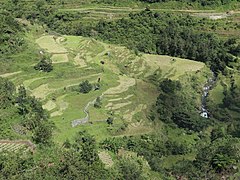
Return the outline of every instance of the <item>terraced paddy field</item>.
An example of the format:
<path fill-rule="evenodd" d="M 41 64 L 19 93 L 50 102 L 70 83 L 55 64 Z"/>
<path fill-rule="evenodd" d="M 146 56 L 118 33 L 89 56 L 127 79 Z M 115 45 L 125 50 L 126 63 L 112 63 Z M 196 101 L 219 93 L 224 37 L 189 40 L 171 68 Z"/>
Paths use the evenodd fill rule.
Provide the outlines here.
<path fill-rule="evenodd" d="M 162 56 L 142 54 L 138 55 L 124 47 L 103 43 L 91 38 L 87 38 L 75 36 L 58 36 L 45 33 L 30 40 L 37 48 L 36 53 L 41 51 L 51 56 L 54 70 L 48 73 L 40 72 L 33 69 L 33 66 L 38 61 L 32 61 L 33 65 L 28 67 L 23 69 L 19 68 L 14 72 L 10 72 L 0 75 L 11 80 L 17 85 L 24 85 L 31 94 L 41 100 L 43 104 L 43 108 L 49 111 L 50 119 L 55 123 L 56 127 L 54 134 L 54 142 L 61 143 L 68 139 L 72 139 L 79 130 L 86 130 L 90 133 L 95 136 L 98 141 L 110 136 L 116 136 L 142 134 L 151 132 L 153 130 L 151 122 L 148 120 L 147 115 L 152 106 L 155 102 L 158 95 L 157 87 L 149 81 L 153 75 L 159 80 L 166 77 L 174 79 L 178 79 L 183 75 L 187 73 L 194 73 L 203 69 L 205 64 L 180 58 L 175 58 L 168 56 Z M 75 90 L 83 80 L 89 80 L 92 84 L 100 82 L 100 89 L 94 90 L 87 94 L 81 94 Z M 87 109 L 89 116 L 87 122 L 72 128 L 72 122 L 77 119 L 83 119 L 86 115 L 84 109 L 89 102 L 94 101 L 97 97 L 101 97 L 101 108 L 96 108 L 91 105 Z M 109 117 L 113 117 L 113 125 L 108 125 L 105 120 Z"/>
<path fill-rule="evenodd" d="M 129 18 L 129 13 L 138 13 L 142 11 L 148 6 L 153 12 L 160 13 L 168 13 L 177 14 L 181 16 L 183 14 L 205 19 L 206 20 L 205 26 L 209 26 L 208 28 L 204 28 L 200 25 L 198 28 L 202 31 L 206 31 L 207 32 L 211 31 L 212 24 L 217 24 L 216 28 L 214 31 L 222 37 L 240 36 L 238 26 L 235 25 L 239 23 L 240 12 L 239 10 L 240 6 L 234 4 L 224 7 L 220 7 L 216 9 L 197 9 L 201 7 L 196 8 L 195 10 L 193 6 L 188 6 L 187 4 L 183 5 L 184 3 L 176 1 L 171 3 L 172 2 L 160 3 L 155 3 L 149 4 L 139 3 L 131 4 L 128 0 L 128 6 L 123 4 L 115 4 L 114 6 L 109 4 L 97 4 L 92 3 L 88 4 L 89 3 L 84 3 L 80 5 L 76 3 L 73 7 L 74 3 L 70 5 L 66 4 L 58 9 L 59 13 L 80 13 L 82 18 L 81 22 L 88 24 L 92 24 L 97 23 L 101 20 L 111 21 L 116 20 L 123 18 Z"/>
<path fill-rule="evenodd" d="M 29 151 L 29 150 L 33 152 L 35 148 L 35 145 L 33 144 L 29 141 L 12 141 L 4 140 L 0 140 L 0 152 L 10 152 L 25 151 Z"/>

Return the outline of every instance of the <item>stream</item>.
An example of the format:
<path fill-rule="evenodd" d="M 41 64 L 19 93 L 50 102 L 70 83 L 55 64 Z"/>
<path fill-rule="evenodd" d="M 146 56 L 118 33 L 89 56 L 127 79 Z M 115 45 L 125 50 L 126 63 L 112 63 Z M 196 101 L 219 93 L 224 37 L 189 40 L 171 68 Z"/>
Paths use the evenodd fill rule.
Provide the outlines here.
<path fill-rule="evenodd" d="M 216 76 L 214 72 L 212 72 L 212 77 L 210 77 L 206 83 L 203 88 L 203 92 L 201 102 L 201 111 L 200 115 L 205 118 L 209 118 L 210 114 L 210 113 L 207 109 L 206 101 L 210 90 L 211 90 L 216 81 Z"/>

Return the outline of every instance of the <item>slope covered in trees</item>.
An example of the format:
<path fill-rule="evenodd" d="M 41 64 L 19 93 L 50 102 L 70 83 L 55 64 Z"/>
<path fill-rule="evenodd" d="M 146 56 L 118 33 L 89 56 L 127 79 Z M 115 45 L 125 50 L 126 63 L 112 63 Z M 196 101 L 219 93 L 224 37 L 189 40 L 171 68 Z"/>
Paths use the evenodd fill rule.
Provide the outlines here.
<path fill-rule="evenodd" d="M 26 11 L 24 16 L 29 20 L 34 21 L 37 19 L 48 25 L 52 29 L 64 34 L 90 36 L 108 41 L 112 43 L 121 44 L 140 52 L 158 54 L 163 54 L 196 60 L 210 64 L 212 70 L 217 73 L 220 71 L 223 72 L 226 66 L 230 66 L 231 62 L 236 62 L 236 58 L 234 56 L 239 52 L 239 44 L 233 39 L 223 40 L 218 36 L 208 32 L 198 30 L 205 26 L 210 26 L 209 29 L 215 27 L 214 23 L 207 24 L 205 19 L 197 18 L 187 15 L 183 15 L 179 16 L 174 14 L 164 13 L 157 13 L 147 9 L 139 13 L 130 13 L 128 18 L 124 18 L 114 21 L 106 21 L 102 20 L 92 23 L 83 21 L 86 14 L 75 11 L 58 11 L 45 3 L 41 3 L 38 7 L 33 7 L 34 11 L 38 11 L 37 15 L 33 15 L 31 11 Z"/>
<path fill-rule="evenodd" d="M 196 2 L 200 4 L 202 6 L 215 6 L 224 5 L 228 4 L 232 2 L 232 0 L 181 0 L 181 2 L 188 2 L 186 3 Z M 149 3 L 159 3 L 173 1 L 177 1 L 175 0 L 139 0 L 141 1 Z"/>
<path fill-rule="evenodd" d="M 0 139 L 9 139 L 28 138 L 32 138 L 32 140 L 38 144 L 47 144 L 51 141 L 52 133 L 52 129 L 53 125 L 48 121 L 48 115 L 46 111 L 42 109 L 42 104 L 34 97 L 27 95 L 26 89 L 22 86 L 19 87 L 18 92 L 16 92 L 15 85 L 11 82 L 3 78 L 0 78 L 0 97 L 1 95 L 0 104 L 0 108 L 1 114 L 0 118 L 1 122 L 0 126 L 1 128 Z"/>
<path fill-rule="evenodd" d="M 237 61 L 228 49 L 231 46 L 237 46 L 237 44 L 227 43 L 221 40 L 216 36 L 210 33 L 200 32 L 196 31 L 196 25 L 202 21 L 189 16 L 176 16 L 168 14 L 161 14 L 155 13 L 146 9 L 146 10 L 136 14 L 130 14 L 128 19 L 123 19 L 112 22 L 108 22 L 102 21 L 98 23 L 96 29 L 100 38 L 116 43 L 124 44 L 130 48 L 135 49 L 142 52 L 149 53 L 165 54 L 187 58 L 207 63 L 211 65 L 211 69 L 215 72 L 222 71 L 232 62 Z"/>
<path fill-rule="evenodd" d="M 24 42 L 23 38 L 21 35 L 22 28 L 14 18 L 15 17 L 12 17 L 10 13 L 2 10 L 0 9 L 0 50 L 0 54 L 8 54 L 13 53 L 19 51 Z"/>

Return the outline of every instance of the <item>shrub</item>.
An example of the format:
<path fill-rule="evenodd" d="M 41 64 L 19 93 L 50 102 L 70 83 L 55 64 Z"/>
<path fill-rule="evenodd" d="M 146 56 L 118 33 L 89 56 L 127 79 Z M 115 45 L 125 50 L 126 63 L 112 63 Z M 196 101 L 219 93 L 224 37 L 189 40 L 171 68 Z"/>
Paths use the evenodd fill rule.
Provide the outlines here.
<path fill-rule="evenodd" d="M 37 70 L 45 72 L 49 72 L 53 70 L 52 61 L 49 59 L 47 59 L 43 58 L 43 60 L 42 58 L 38 64 L 34 66 L 34 69 Z"/>
<path fill-rule="evenodd" d="M 83 81 L 81 84 L 80 82 L 79 88 L 80 86 L 80 90 L 78 90 L 82 93 L 89 93 L 92 89 L 92 85 L 88 82 L 90 81 L 87 80 Z"/>

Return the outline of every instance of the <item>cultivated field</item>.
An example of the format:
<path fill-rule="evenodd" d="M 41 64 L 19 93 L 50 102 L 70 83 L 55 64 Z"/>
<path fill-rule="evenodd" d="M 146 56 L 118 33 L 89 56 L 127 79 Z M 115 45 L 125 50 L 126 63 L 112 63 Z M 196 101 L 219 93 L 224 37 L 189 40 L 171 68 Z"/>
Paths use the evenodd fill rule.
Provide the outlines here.
<path fill-rule="evenodd" d="M 91 38 L 87 38 L 74 36 L 56 36 L 45 34 L 36 37 L 31 34 L 32 41 L 38 49 L 38 52 L 42 51 L 49 54 L 53 62 L 54 71 L 47 73 L 39 72 L 32 69 L 35 62 L 26 69 L 1 75 L 10 79 L 17 85 L 23 84 L 31 94 L 38 98 L 42 101 L 44 109 L 49 111 L 51 119 L 56 125 L 56 129 L 54 132 L 54 141 L 61 143 L 68 138 L 71 139 L 77 131 L 86 129 L 99 140 L 114 135 L 131 135 L 152 132 L 151 124 L 147 117 L 148 112 L 158 95 L 157 87 L 148 81 L 154 74 L 158 80 L 166 77 L 176 79 L 187 73 L 199 71 L 204 67 L 203 63 L 173 57 L 142 54 L 138 55 L 124 47 L 102 43 Z M 85 106 L 101 95 L 102 108 L 94 108 L 92 104 L 88 107 L 89 119 L 86 123 L 73 128 L 71 124 L 73 120 L 84 118 L 86 115 L 84 111 Z M 99 80 L 101 86 L 99 90 L 94 90 L 87 94 L 82 94 L 74 91 L 83 80 L 88 80 L 92 83 L 97 83 Z M 106 122 L 107 117 L 113 117 L 113 125 L 109 126 Z"/>
<path fill-rule="evenodd" d="M 25 151 L 29 151 L 29 150 L 33 152 L 35 148 L 35 145 L 33 144 L 29 141 L 14 141 L 4 140 L 0 140 L 0 152 L 10 152 Z"/>

